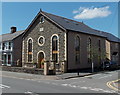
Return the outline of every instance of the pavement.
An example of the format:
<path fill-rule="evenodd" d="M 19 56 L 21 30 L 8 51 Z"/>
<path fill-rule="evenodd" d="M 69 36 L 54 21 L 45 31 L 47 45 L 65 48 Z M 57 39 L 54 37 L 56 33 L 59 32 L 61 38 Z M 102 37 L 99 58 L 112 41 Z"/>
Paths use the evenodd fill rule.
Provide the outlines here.
<path fill-rule="evenodd" d="M 104 70 L 104 71 L 97 69 L 94 70 L 94 72 L 91 72 L 91 69 L 86 69 L 88 70 L 84 69 L 86 70 L 82 70 L 78 72 L 77 71 L 75 72 L 66 73 L 58 74 L 55 76 L 59 78 L 57 79 L 68 79 L 72 78 L 83 77 L 92 75 L 106 72 L 110 72 L 108 70 Z"/>
<path fill-rule="evenodd" d="M 55 76 L 59 78 L 57 79 L 68 79 L 72 78 L 81 77 L 87 76 L 95 74 L 95 73 L 84 72 L 83 74 L 83 72 L 79 72 L 79 76 L 77 72 L 72 72 L 74 73 L 66 73 L 58 75 Z"/>
<path fill-rule="evenodd" d="M 43 75 L 39 74 L 41 75 L 36 74 L 32 74 L 20 72 L 14 72 L 6 71 L 2 71 L 2 76 L 6 76 L 15 77 L 22 78 L 33 79 L 37 79 L 35 80 L 39 79 L 50 80 L 60 80 L 74 78 L 79 77 L 83 77 L 91 75 L 98 73 L 98 72 L 91 73 L 89 72 L 79 72 L 79 76 L 78 73 L 78 72 L 65 73 L 61 74 L 60 73 L 55 75 L 48 75 L 44 76 L 46 75 Z"/>

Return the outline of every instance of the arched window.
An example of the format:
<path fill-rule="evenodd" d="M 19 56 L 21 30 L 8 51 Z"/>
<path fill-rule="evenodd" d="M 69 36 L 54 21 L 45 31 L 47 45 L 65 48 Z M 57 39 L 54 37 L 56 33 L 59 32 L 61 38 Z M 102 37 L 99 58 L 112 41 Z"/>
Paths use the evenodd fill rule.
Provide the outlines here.
<path fill-rule="evenodd" d="M 40 19 L 40 23 L 43 23 L 44 21 L 44 16 L 41 16 Z"/>
<path fill-rule="evenodd" d="M 99 53 L 101 50 L 101 42 L 102 41 L 98 40 L 98 45 Z"/>
<path fill-rule="evenodd" d="M 28 62 L 32 62 L 32 53 L 33 55 L 32 50 L 32 39 L 29 39 L 28 42 Z"/>
<path fill-rule="evenodd" d="M 87 51 L 88 53 L 88 63 L 91 63 L 91 38 L 89 38 L 88 41 Z"/>
<path fill-rule="evenodd" d="M 80 63 L 80 39 L 78 35 L 75 39 L 75 63 L 78 64 Z"/>
<path fill-rule="evenodd" d="M 101 42 L 102 41 L 98 40 L 98 63 L 101 63 Z"/>
<path fill-rule="evenodd" d="M 58 61 L 58 37 L 56 35 L 52 37 L 52 61 L 53 61 L 57 63 Z"/>

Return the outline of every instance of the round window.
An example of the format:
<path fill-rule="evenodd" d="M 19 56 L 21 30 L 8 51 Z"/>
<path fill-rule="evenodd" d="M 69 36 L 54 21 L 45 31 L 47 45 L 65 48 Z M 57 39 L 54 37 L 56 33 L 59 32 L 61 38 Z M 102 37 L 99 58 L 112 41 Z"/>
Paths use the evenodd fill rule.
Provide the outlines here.
<path fill-rule="evenodd" d="M 45 42 L 45 40 L 43 36 L 40 36 L 38 40 L 38 43 L 41 47 Z"/>

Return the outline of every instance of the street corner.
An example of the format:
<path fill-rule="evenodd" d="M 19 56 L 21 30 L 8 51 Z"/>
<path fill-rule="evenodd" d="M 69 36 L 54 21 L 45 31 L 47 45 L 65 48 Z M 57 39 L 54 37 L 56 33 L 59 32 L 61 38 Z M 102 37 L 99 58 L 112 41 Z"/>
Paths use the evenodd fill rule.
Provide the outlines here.
<path fill-rule="evenodd" d="M 120 91 L 120 79 L 116 79 L 118 80 L 115 80 L 107 82 L 107 84 L 106 85 L 110 88 L 119 93 Z"/>

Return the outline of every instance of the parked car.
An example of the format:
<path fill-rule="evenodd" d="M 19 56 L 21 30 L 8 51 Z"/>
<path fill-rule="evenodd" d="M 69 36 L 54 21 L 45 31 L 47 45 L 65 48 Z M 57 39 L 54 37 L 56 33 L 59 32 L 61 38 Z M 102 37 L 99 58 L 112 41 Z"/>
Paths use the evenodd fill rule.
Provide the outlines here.
<path fill-rule="evenodd" d="M 118 64 L 116 62 L 112 61 L 104 61 L 106 62 L 102 63 L 100 67 L 103 69 L 109 69 L 107 70 L 117 69 L 118 68 Z"/>

